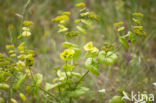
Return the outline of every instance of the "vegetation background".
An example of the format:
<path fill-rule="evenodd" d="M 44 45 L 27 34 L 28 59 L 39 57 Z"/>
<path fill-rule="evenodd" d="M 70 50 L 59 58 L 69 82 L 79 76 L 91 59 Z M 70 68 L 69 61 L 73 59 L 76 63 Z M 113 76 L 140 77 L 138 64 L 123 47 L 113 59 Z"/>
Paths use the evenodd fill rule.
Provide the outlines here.
<path fill-rule="evenodd" d="M 113 96 L 117 93 L 118 89 L 123 89 L 128 92 L 133 91 L 138 92 L 138 91 L 142 92 L 145 91 L 148 93 L 154 93 L 154 89 L 152 83 L 156 82 L 156 17 L 156 0 L 85 0 L 88 8 L 96 13 L 100 17 L 100 21 L 95 24 L 81 40 L 79 44 L 82 45 L 89 41 L 93 41 L 97 47 L 106 42 L 115 43 L 115 46 L 118 46 L 117 39 L 117 34 L 113 27 L 113 23 L 124 20 L 125 24 L 125 28 L 132 24 L 126 24 L 132 20 L 130 20 L 133 12 L 140 12 L 144 14 L 144 22 L 145 30 L 147 33 L 147 37 L 142 39 L 142 38 L 137 41 L 140 44 L 134 46 L 127 49 L 121 48 L 119 52 L 117 53 L 119 58 L 118 62 L 112 66 L 104 66 L 100 67 L 101 69 L 100 76 L 96 77 L 91 74 L 87 77 L 91 79 L 85 79 L 85 85 L 90 88 L 90 91 L 85 95 L 75 102 L 80 103 L 99 103 L 103 101 L 107 101 Z M 64 40 L 61 34 L 57 32 L 56 24 L 50 21 L 51 19 L 57 16 L 60 12 L 65 11 L 69 11 L 73 13 L 72 15 L 73 17 L 77 14 L 74 11 L 74 4 L 84 0 L 30 0 L 29 4 L 26 9 L 25 7 L 27 0 L 0 0 L 0 52 L 6 52 L 5 45 L 11 43 L 17 45 L 19 41 L 15 38 L 19 35 L 21 28 L 21 22 L 23 17 L 19 16 L 24 14 L 23 20 L 30 20 L 34 22 L 34 24 L 32 27 L 32 35 L 27 41 L 27 45 L 31 48 L 35 50 L 36 54 L 35 58 L 36 60 L 34 68 L 33 66 L 33 71 L 42 73 L 44 76 L 44 81 L 51 81 L 56 75 L 55 69 L 59 66 L 62 62 L 59 55 L 62 50 L 61 44 Z M 97 91 L 101 89 L 106 89 L 106 94 L 101 94 Z M 80 69 L 82 73 L 84 67 L 83 67 Z M 70 27 L 74 26 L 71 22 Z"/>

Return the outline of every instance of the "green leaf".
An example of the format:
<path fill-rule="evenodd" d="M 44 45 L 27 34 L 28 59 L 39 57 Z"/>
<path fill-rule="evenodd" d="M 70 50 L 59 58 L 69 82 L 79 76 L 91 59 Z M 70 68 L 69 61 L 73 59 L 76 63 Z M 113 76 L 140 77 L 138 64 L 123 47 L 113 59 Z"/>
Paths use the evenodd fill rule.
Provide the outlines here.
<path fill-rule="evenodd" d="M 116 63 L 115 62 L 117 61 L 117 55 L 114 53 L 110 51 L 109 52 L 101 51 L 100 50 L 98 57 L 98 61 L 102 64 L 108 65 L 112 65 Z"/>
<path fill-rule="evenodd" d="M 14 86 L 13 89 L 15 90 L 19 89 L 25 80 L 27 76 L 26 74 L 22 75 L 24 74 L 20 74 L 19 78 L 18 76 L 18 81 L 17 82 Z"/>
<path fill-rule="evenodd" d="M 57 32 L 64 32 L 68 31 L 68 28 L 63 25 L 59 24 L 58 27 L 59 25 L 59 31 Z"/>
<path fill-rule="evenodd" d="M 79 35 L 79 32 L 71 31 L 70 32 L 66 32 L 64 35 L 68 37 L 74 37 Z"/>
<path fill-rule="evenodd" d="M 88 26 L 91 26 L 92 24 L 92 22 L 88 20 L 82 19 L 81 18 L 81 22 Z"/>
<path fill-rule="evenodd" d="M 0 83 L 0 90 L 6 90 L 10 88 L 10 86 L 8 84 L 4 83 Z"/>
<path fill-rule="evenodd" d="M 73 54 L 73 59 L 77 59 L 81 53 L 81 49 L 77 48 L 72 49 L 75 51 L 74 56 Z"/>
<path fill-rule="evenodd" d="M 58 87 L 64 84 L 65 83 L 61 82 L 63 83 L 59 82 L 54 84 L 46 83 L 45 86 L 45 90 L 47 91 Z"/>
<path fill-rule="evenodd" d="M 94 47 L 89 51 L 88 51 L 86 56 L 88 57 L 92 57 L 92 58 L 98 55 L 99 50 L 95 47 Z"/>
<path fill-rule="evenodd" d="M 71 76 L 74 76 L 78 78 L 81 78 L 83 76 L 79 73 L 73 72 L 71 72 Z"/>
<path fill-rule="evenodd" d="M 64 64 L 63 69 L 66 71 L 70 71 L 74 69 L 75 67 L 74 66 L 67 63 L 68 64 Z"/>
<path fill-rule="evenodd" d="M 121 37 L 120 36 L 119 40 L 122 44 L 124 47 L 129 48 L 129 45 L 127 40 L 125 39 L 127 38 Z"/>
<path fill-rule="evenodd" d="M 80 26 L 75 27 L 81 32 L 84 34 L 86 34 L 86 30 Z"/>
<path fill-rule="evenodd" d="M 124 27 L 120 27 L 119 29 L 118 27 L 118 32 L 122 31 L 126 28 Z"/>
<path fill-rule="evenodd" d="M 136 38 L 135 34 L 129 31 L 128 33 L 129 37 L 130 41 L 131 39 L 132 44 L 135 44 L 136 42 Z"/>
<path fill-rule="evenodd" d="M 111 100 L 110 99 L 108 103 L 126 103 L 122 98 L 121 96 L 114 96 Z"/>
<path fill-rule="evenodd" d="M 70 92 L 69 95 L 70 97 L 74 97 L 74 98 L 82 96 L 84 94 L 89 91 L 89 89 L 85 87 L 80 87 L 75 90 Z"/>
<path fill-rule="evenodd" d="M 95 75 L 99 75 L 99 67 L 98 63 L 95 59 L 91 58 L 88 58 L 85 63 L 85 65 L 88 70 Z"/>
<path fill-rule="evenodd" d="M 66 74 L 60 70 L 58 70 L 57 73 L 58 77 L 66 77 Z"/>
<path fill-rule="evenodd" d="M 5 101 L 1 96 L 0 99 L 0 103 L 5 103 Z"/>
<path fill-rule="evenodd" d="M 34 79 L 37 87 L 39 87 L 42 82 L 43 78 L 43 75 L 39 73 L 38 73 L 34 75 Z"/>
<path fill-rule="evenodd" d="M 77 47 L 77 45 L 69 42 L 65 42 L 61 45 L 64 47 L 69 48 L 73 48 Z"/>

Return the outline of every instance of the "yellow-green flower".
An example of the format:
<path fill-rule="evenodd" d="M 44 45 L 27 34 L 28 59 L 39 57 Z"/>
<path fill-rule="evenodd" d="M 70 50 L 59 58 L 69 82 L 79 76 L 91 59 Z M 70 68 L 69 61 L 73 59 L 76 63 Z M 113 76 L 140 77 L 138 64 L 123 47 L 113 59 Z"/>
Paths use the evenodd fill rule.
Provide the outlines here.
<path fill-rule="evenodd" d="M 11 98 L 10 102 L 11 100 L 11 103 L 18 103 L 15 99 Z"/>
<path fill-rule="evenodd" d="M 133 12 L 133 16 L 143 17 L 144 15 L 141 13 L 136 13 L 138 12 L 134 13 Z"/>
<path fill-rule="evenodd" d="M 0 54 L 0 58 L 3 58 L 4 56 L 1 52 Z"/>
<path fill-rule="evenodd" d="M 82 3 L 78 3 L 77 2 L 76 7 L 84 7 L 85 5 L 85 3 L 81 2 Z"/>
<path fill-rule="evenodd" d="M 117 31 L 119 32 L 125 30 L 125 29 L 124 25 L 123 27 L 119 27 Z"/>
<path fill-rule="evenodd" d="M 75 23 L 79 23 L 81 20 L 82 19 L 77 19 L 76 18 Z"/>
<path fill-rule="evenodd" d="M 62 15 L 60 16 L 55 17 L 57 18 L 52 19 L 52 21 L 57 22 L 59 22 L 64 21 L 69 19 L 70 18 L 66 15 Z"/>
<path fill-rule="evenodd" d="M 23 93 L 19 93 L 20 98 L 24 101 L 27 101 L 27 99 Z"/>
<path fill-rule="evenodd" d="M 25 67 L 25 63 L 22 61 L 20 60 L 15 64 L 20 67 L 20 66 Z"/>
<path fill-rule="evenodd" d="M 135 23 L 140 24 L 140 20 L 136 19 L 137 18 L 132 18 L 132 19 Z"/>
<path fill-rule="evenodd" d="M 33 24 L 35 24 L 31 21 L 28 21 L 26 20 L 22 23 L 26 26 L 29 26 Z"/>
<path fill-rule="evenodd" d="M 137 30 L 135 29 L 139 30 L 143 30 L 143 26 L 133 26 L 133 29 Z"/>
<path fill-rule="evenodd" d="M 10 49 L 14 48 L 14 45 L 6 45 L 7 50 L 8 49 Z"/>
<path fill-rule="evenodd" d="M 27 27 L 26 27 L 21 28 L 25 31 L 28 31 L 31 30 Z"/>
<path fill-rule="evenodd" d="M 23 31 L 21 35 L 24 37 L 27 37 L 31 35 L 31 32 L 29 31 Z"/>
<path fill-rule="evenodd" d="M 14 50 L 7 51 L 9 52 L 7 53 L 11 54 L 15 52 Z"/>
<path fill-rule="evenodd" d="M 91 51 L 93 47 L 93 43 L 91 42 L 87 43 L 84 47 L 84 50 L 89 51 Z"/>
<path fill-rule="evenodd" d="M 16 54 L 11 54 L 10 57 L 16 57 Z"/>
<path fill-rule="evenodd" d="M 19 52 L 20 51 L 24 51 L 25 47 L 25 42 L 21 43 L 18 47 Z"/>
<path fill-rule="evenodd" d="M 71 15 L 71 13 L 67 11 L 63 12 L 62 11 L 62 15 Z"/>
<path fill-rule="evenodd" d="M 124 24 L 124 23 L 125 22 L 121 21 L 113 24 L 115 25 L 113 26 L 118 27 Z"/>
<path fill-rule="evenodd" d="M 73 51 L 75 50 L 69 49 L 65 49 L 67 50 L 63 50 L 65 51 L 61 53 L 60 56 L 63 60 L 67 61 L 67 60 L 71 59 L 71 58 L 75 52 Z"/>
<path fill-rule="evenodd" d="M 91 51 L 93 53 L 94 53 L 98 54 L 99 50 L 98 48 L 94 47 L 93 47 Z"/>

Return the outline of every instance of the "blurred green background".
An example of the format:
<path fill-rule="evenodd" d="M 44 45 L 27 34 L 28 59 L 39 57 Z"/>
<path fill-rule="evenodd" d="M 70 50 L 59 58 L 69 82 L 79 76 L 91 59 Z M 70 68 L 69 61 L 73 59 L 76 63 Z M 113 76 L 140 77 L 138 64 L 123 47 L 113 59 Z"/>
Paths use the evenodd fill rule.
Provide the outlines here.
<path fill-rule="evenodd" d="M 33 71 L 43 73 L 45 81 L 52 81 L 53 77 L 56 76 L 55 68 L 61 64 L 62 64 L 59 54 L 63 49 L 61 45 L 64 40 L 63 35 L 57 32 L 57 27 L 55 23 L 51 22 L 51 19 L 57 16 L 63 11 L 70 11 L 73 16 L 77 14 L 74 11 L 74 5 L 79 2 L 84 1 L 89 9 L 94 12 L 100 17 L 100 21 L 97 22 L 93 27 L 89 29 L 87 35 L 84 35 L 79 44 L 82 45 L 89 41 L 93 41 L 98 48 L 101 45 L 105 42 L 109 42 L 114 43 L 117 47 L 119 44 L 117 38 L 117 34 L 113 28 L 113 24 L 118 21 L 124 21 L 128 26 L 131 25 L 131 17 L 133 12 L 140 12 L 144 14 L 144 20 L 143 24 L 148 35 L 146 38 L 142 38 L 137 41 L 139 45 L 136 45 L 127 49 L 122 48 L 117 52 L 119 59 L 116 65 L 112 66 L 101 66 L 101 72 L 100 76 L 96 77 L 91 74 L 85 80 L 85 85 L 91 89 L 86 95 L 75 101 L 77 103 L 105 103 L 102 101 L 108 101 L 113 95 L 117 94 L 117 89 L 123 89 L 128 92 L 133 91 L 141 91 L 139 92 L 147 91 L 147 93 L 153 93 L 154 89 L 152 83 L 156 81 L 156 17 L 156 0 L 30 0 L 29 4 L 26 9 L 25 7 L 27 0 L 0 0 L 0 52 L 5 52 L 5 45 L 12 43 L 17 45 L 19 41 L 15 38 L 20 34 L 22 17 L 21 16 L 24 12 L 23 20 L 30 20 L 34 22 L 34 24 L 31 28 L 32 36 L 28 38 L 27 43 L 28 47 L 34 49 L 36 52 L 36 62 Z M 97 92 L 101 89 L 106 89 L 106 94 L 101 94 Z M 80 72 L 86 71 L 84 67 L 80 65 Z M 71 26 L 74 24 L 70 24 Z"/>

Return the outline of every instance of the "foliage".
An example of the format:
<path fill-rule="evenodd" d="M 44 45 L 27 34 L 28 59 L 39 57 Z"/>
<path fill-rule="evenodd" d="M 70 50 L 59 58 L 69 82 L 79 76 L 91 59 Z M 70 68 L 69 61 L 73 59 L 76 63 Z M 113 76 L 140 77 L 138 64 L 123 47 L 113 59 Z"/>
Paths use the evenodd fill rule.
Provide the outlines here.
<path fill-rule="evenodd" d="M 83 82 L 88 73 L 91 73 L 97 77 L 100 73 L 100 65 L 113 65 L 117 62 L 118 58 L 116 51 L 115 52 L 116 47 L 111 43 L 104 43 L 104 45 L 101 45 L 101 49 L 94 46 L 92 40 L 84 45 L 83 49 L 86 51 L 85 60 L 83 63 L 87 71 L 82 74 L 75 70 L 75 69 L 79 68 L 75 64 L 77 60 L 84 51 L 78 46 L 80 45 L 70 42 L 73 38 L 80 37 L 88 35 L 87 31 L 95 22 L 99 20 L 99 17 L 95 13 L 88 10 L 85 3 L 79 3 L 75 5 L 79 9 L 79 17 L 75 21 L 76 26 L 71 29 L 68 24 L 70 21 L 70 17 L 72 13 L 68 11 L 63 12 L 58 16 L 51 21 L 58 23 L 58 32 L 63 34 L 65 41 L 61 44 L 65 49 L 61 54 L 60 52 L 60 57 L 64 63 L 61 68 L 57 70 L 57 77 L 53 79 L 52 78 L 53 82 L 46 82 L 43 89 L 42 87 L 43 75 L 39 73 L 32 73 L 32 67 L 34 64 L 35 55 L 34 51 L 27 48 L 25 40 L 31 36 L 31 32 L 30 27 L 33 23 L 32 21 L 24 21 L 22 31 L 20 35 L 16 38 L 21 42 L 18 46 L 11 44 L 5 46 L 8 52 L 0 55 L 0 90 L 5 91 L 9 95 L 9 101 L 13 103 L 18 103 L 18 100 L 11 95 L 18 95 L 23 102 L 27 102 L 30 95 L 34 99 L 41 91 L 45 97 L 49 101 L 53 103 L 73 103 L 73 98 L 78 98 L 91 90 L 84 86 Z M 128 32 L 125 31 L 124 22 L 120 22 L 113 24 L 117 29 L 119 41 L 124 47 L 129 48 L 130 46 L 129 40 L 132 44 L 136 44 L 137 37 L 148 35 L 143 31 L 142 21 L 143 13 L 133 13 L 133 17 L 132 19 L 134 23 Z M 125 103 L 121 96 L 114 96 L 108 103 Z M 5 97 L 1 97 L 0 99 L 2 102 Z M 23 88 L 27 88 L 24 91 Z"/>

